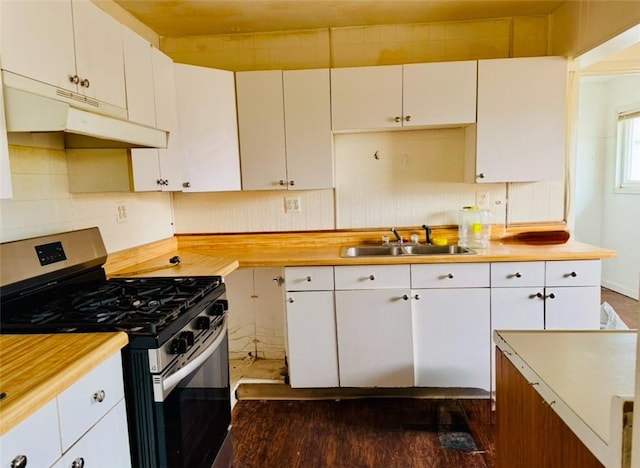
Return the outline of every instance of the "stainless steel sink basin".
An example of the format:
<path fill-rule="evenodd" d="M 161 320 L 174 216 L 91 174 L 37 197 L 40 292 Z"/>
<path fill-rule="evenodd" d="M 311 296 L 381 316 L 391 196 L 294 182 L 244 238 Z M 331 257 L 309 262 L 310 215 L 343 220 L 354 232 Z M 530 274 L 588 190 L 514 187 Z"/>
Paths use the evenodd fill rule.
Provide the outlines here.
<path fill-rule="evenodd" d="M 404 245 L 369 245 L 347 246 L 343 247 L 341 251 L 341 257 L 348 257 L 385 256 L 406 256 L 441 255 L 464 255 L 475 254 L 476 252 L 468 248 L 455 245 L 442 246 L 430 245 L 406 244 Z"/>

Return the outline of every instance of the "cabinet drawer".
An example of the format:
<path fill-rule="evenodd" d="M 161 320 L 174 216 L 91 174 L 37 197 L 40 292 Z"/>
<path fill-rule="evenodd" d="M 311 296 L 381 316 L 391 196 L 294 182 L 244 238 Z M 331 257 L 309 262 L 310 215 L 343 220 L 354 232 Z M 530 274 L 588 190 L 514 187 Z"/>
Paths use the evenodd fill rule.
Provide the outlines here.
<path fill-rule="evenodd" d="M 65 451 L 72 445 L 92 426 L 120 401 L 124 396 L 121 357 L 120 352 L 116 354 L 79 380 L 71 387 L 58 396 L 58 407 L 60 422 L 60 431 L 63 451 Z"/>
<path fill-rule="evenodd" d="M 545 277 L 545 262 L 500 262 L 491 264 L 491 287 L 520 287 L 543 286 Z"/>
<path fill-rule="evenodd" d="M 599 286 L 601 282 L 601 260 L 581 260 L 577 261 L 546 261 L 546 271 L 545 286 Z"/>
<path fill-rule="evenodd" d="M 334 290 L 334 275 L 333 267 L 327 266 L 319 267 L 289 267 L 285 268 L 285 282 L 287 291 L 302 291 L 325 290 Z"/>
<path fill-rule="evenodd" d="M 335 267 L 335 290 L 370 289 L 407 288 L 410 283 L 410 265 L 371 265 L 369 266 L 341 266 Z"/>
<path fill-rule="evenodd" d="M 57 408 L 55 398 L 27 419 L 16 426 L 0 438 L 0 467 L 10 467 L 14 459 L 22 455 L 27 457 L 28 467 L 49 467 L 61 456 L 61 450 L 59 437 Z"/>
<path fill-rule="evenodd" d="M 411 288 L 446 288 L 469 287 L 489 287 L 490 283 L 490 263 L 461 263 L 457 264 L 435 264 L 411 265 Z"/>

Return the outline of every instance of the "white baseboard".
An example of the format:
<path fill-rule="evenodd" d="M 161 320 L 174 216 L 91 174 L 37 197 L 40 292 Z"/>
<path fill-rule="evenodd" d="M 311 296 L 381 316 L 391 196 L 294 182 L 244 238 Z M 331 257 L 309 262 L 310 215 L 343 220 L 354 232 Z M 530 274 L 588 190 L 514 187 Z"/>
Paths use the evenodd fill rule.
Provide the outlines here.
<path fill-rule="evenodd" d="M 601 284 L 604 287 L 611 290 L 637 300 L 638 300 L 640 295 L 638 290 L 634 290 L 619 284 L 602 279 Z"/>

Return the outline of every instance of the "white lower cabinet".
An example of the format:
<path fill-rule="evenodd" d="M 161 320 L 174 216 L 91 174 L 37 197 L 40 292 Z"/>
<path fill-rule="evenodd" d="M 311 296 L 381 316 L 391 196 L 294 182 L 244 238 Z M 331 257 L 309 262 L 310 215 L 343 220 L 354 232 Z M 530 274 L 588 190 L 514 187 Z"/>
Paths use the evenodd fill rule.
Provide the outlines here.
<path fill-rule="evenodd" d="M 336 317 L 340 379 L 341 387 L 410 387 L 414 385 L 414 375 L 410 289 L 396 289 L 336 291 Z"/>
<path fill-rule="evenodd" d="M 600 323 L 600 286 L 588 286 L 586 287 L 557 287 L 545 288 L 545 329 L 551 330 L 568 329 L 578 330 L 593 329 L 599 329 Z"/>
<path fill-rule="evenodd" d="M 0 439 L 1 466 L 23 466 L 17 463 L 21 457 L 26 457 L 27 462 L 24 466 L 66 468 L 74 468 L 83 466 L 102 468 L 126 468 L 131 466 L 126 414 L 123 388 L 121 356 L 118 352 L 17 426 L 12 429 Z"/>

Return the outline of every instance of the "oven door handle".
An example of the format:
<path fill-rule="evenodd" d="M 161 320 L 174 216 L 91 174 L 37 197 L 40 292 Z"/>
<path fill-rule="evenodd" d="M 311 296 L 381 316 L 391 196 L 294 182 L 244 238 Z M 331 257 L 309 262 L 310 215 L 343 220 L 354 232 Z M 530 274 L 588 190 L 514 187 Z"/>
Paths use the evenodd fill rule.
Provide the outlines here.
<path fill-rule="evenodd" d="M 162 384 L 164 392 L 169 392 L 184 378 L 194 371 L 202 364 L 217 350 L 224 338 L 227 327 L 227 319 L 225 316 L 223 323 L 218 334 L 212 343 L 195 358 L 177 371 L 163 380 Z"/>

